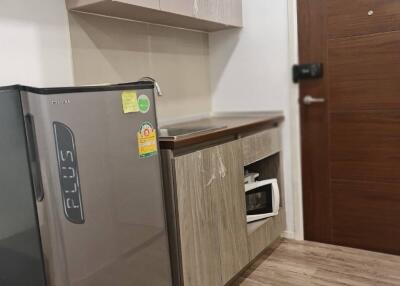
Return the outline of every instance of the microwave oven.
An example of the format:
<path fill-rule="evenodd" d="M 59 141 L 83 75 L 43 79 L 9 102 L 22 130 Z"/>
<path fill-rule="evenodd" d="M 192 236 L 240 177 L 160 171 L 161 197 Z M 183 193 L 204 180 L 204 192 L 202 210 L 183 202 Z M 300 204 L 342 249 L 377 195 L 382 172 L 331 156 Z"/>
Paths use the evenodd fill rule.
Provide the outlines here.
<path fill-rule="evenodd" d="M 247 219 L 248 223 L 260 220 L 278 215 L 280 203 L 280 195 L 279 190 L 278 183 L 277 179 L 268 179 L 270 180 L 257 181 L 250 183 L 245 184 L 246 207 Z"/>

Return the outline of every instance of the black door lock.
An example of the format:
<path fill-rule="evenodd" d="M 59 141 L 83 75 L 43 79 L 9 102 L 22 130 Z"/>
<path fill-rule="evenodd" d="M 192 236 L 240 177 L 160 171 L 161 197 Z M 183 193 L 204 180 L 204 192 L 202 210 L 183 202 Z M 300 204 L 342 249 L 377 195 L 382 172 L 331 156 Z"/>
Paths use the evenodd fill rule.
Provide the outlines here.
<path fill-rule="evenodd" d="M 317 64 L 308 64 L 294 65 L 293 68 L 293 82 L 298 84 L 299 80 L 314 79 L 322 78 L 323 76 L 323 66 L 322 62 Z"/>

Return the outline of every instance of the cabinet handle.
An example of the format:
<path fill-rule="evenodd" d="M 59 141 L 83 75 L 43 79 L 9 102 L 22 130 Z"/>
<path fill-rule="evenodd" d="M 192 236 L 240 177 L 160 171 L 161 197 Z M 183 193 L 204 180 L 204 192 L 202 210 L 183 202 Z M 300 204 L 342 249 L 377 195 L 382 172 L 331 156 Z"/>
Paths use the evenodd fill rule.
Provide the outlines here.
<path fill-rule="evenodd" d="M 27 138 L 28 152 L 31 175 L 32 184 L 34 191 L 36 199 L 39 202 L 43 200 L 44 196 L 42 177 L 40 168 L 40 164 L 38 156 L 38 151 L 36 138 L 34 120 L 32 115 L 25 115 L 25 123 Z"/>

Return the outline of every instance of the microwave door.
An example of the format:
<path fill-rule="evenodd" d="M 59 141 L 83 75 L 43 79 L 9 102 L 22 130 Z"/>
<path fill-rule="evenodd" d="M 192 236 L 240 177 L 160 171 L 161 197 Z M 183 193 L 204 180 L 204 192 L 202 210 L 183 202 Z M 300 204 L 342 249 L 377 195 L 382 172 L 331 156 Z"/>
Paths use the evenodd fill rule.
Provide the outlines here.
<path fill-rule="evenodd" d="M 247 217 L 247 222 L 251 222 L 271 217 L 278 215 L 279 211 L 280 197 L 279 189 L 277 179 L 270 179 L 247 184 L 245 184 L 246 199 Z"/>
<path fill-rule="evenodd" d="M 105 286 L 113 285 L 126 286 L 137 285 L 150 286 L 154 285 L 171 286 L 169 254 L 164 212 L 159 156 L 156 151 L 145 157 L 139 155 L 138 134 L 144 125 L 157 129 L 154 106 L 153 90 L 137 90 L 138 95 L 145 95 L 149 100 L 148 110 L 141 112 L 124 113 L 122 102 L 122 91 L 82 91 L 78 93 L 36 94 L 28 91 L 25 95 L 25 113 L 33 116 L 43 184 L 44 199 L 38 203 L 39 218 L 45 255 L 48 259 L 47 268 L 49 273 L 50 285 L 65 286 L 86 286 L 90 285 Z"/>
<path fill-rule="evenodd" d="M 272 195 L 273 199 L 272 203 L 273 207 L 273 212 L 272 216 L 278 214 L 280 206 L 280 192 L 277 179 L 268 179 L 270 180 L 265 180 L 247 184 L 245 184 L 245 192 L 249 192 L 255 189 L 260 188 L 266 185 L 271 185 L 272 191 Z"/>

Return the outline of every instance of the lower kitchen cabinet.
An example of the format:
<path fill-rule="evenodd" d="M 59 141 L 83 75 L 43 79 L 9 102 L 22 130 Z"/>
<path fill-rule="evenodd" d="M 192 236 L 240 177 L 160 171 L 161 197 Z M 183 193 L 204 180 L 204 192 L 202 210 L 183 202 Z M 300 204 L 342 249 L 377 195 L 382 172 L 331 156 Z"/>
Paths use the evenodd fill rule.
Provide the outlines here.
<path fill-rule="evenodd" d="M 222 286 L 231 279 L 245 266 L 249 263 L 249 256 L 248 252 L 245 198 L 243 186 L 243 155 L 240 142 L 236 140 L 231 142 L 180 156 L 174 158 L 176 195 L 178 219 L 179 223 L 181 260 L 183 280 L 185 286 Z"/>
<path fill-rule="evenodd" d="M 199 126 L 226 126 L 226 128 L 208 133 L 201 133 L 173 138 L 167 136 L 161 139 L 161 148 L 166 209 L 174 284 L 178 286 L 221 286 L 235 284 L 234 278 L 265 250 L 279 242 L 280 237 L 286 226 L 285 221 L 284 186 L 283 182 L 280 119 L 276 116 L 274 124 L 267 124 L 268 117 L 231 117 L 210 118 L 188 123 L 190 126 L 180 124 L 168 126 L 167 130 L 180 129 L 190 131 Z M 260 220 L 247 223 L 246 202 L 246 189 L 244 179 L 245 174 L 258 173 L 257 181 L 276 179 L 280 190 L 280 208 L 277 215 Z"/>

